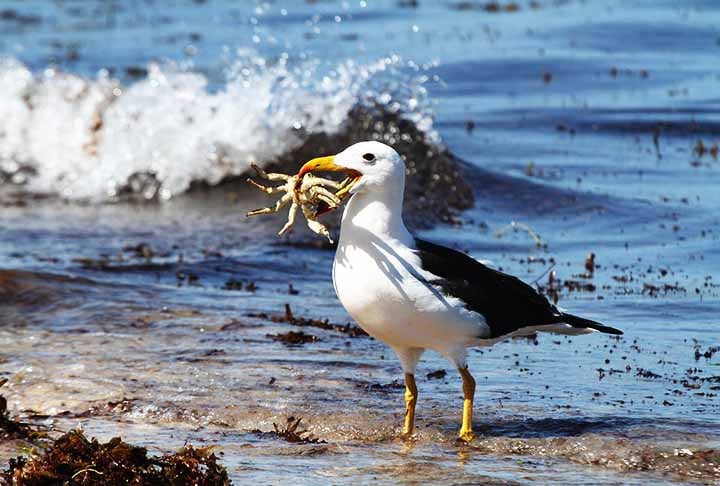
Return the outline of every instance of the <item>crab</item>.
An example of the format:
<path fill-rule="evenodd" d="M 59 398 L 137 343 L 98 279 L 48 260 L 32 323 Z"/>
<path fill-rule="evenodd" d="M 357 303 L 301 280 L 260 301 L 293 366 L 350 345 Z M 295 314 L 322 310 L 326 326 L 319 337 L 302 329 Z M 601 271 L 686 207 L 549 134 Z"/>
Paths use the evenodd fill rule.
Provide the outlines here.
<path fill-rule="evenodd" d="M 268 173 L 254 164 L 250 164 L 259 177 L 272 182 L 284 182 L 280 185 L 272 187 L 265 186 L 249 178 L 246 181 L 269 195 L 285 192 L 285 194 L 272 206 L 261 208 L 248 212 L 247 217 L 251 216 L 276 213 L 291 203 L 288 220 L 278 234 L 282 236 L 294 223 L 298 209 L 301 209 L 307 221 L 308 226 L 313 232 L 325 236 L 332 244 L 333 241 L 327 228 L 317 220 L 318 216 L 339 207 L 347 193 L 345 190 L 352 179 L 347 178 L 341 182 L 315 176 L 311 174 L 290 175 L 279 173 Z M 328 188 L 336 189 L 336 193 L 331 192 Z"/>

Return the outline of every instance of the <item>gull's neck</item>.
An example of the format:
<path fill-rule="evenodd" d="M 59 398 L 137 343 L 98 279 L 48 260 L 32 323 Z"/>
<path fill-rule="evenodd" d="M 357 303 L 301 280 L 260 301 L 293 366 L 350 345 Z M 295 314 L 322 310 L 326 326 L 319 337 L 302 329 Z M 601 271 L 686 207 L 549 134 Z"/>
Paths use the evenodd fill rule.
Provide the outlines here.
<path fill-rule="evenodd" d="M 357 244 L 359 239 L 365 239 L 362 235 L 378 237 L 383 240 L 395 239 L 409 245 L 413 240 L 402 219 L 403 190 L 397 188 L 375 190 L 371 192 L 355 194 L 350 199 L 344 211 L 341 228 L 340 243 Z"/>

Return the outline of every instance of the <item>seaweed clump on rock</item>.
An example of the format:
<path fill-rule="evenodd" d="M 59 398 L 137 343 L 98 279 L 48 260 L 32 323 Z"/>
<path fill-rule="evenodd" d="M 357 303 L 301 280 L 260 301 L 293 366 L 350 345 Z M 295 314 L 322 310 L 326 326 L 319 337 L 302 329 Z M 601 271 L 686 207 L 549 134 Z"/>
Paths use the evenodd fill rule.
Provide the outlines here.
<path fill-rule="evenodd" d="M 0 484 L 27 485 L 90 484 L 104 486 L 123 484 L 168 485 L 230 485 L 227 472 L 218 462 L 217 457 L 207 448 L 194 448 L 188 445 L 175 454 L 167 454 L 160 457 L 148 457 L 146 449 L 125 443 L 119 438 L 114 438 L 106 443 L 99 443 L 96 439 L 88 440 L 81 431 L 70 431 L 57 439 L 41 456 L 29 459 L 22 457 L 11 460 L 8 469 L 0 473 Z"/>
<path fill-rule="evenodd" d="M 349 112 L 347 121 L 339 133 L 317 133 L 309 135 L 302 145 L 269 166 L 268 170 L 294 174 L 304 162 L 318 156 L 335 154 L 355 143 L 367 140 L 376 140 L 390 145 L 404 158 L 406 165 L 405 201 L 403 215 L 406 222 L 415 227 L 428 226 L 437 222 L 452 222 L 456 213 L 472 206 L 474 199 L 471 187 L 463 177 L 463 162 L 442 146 L 435 143 L 414 122 L 377 106 L 373 108 L 355 107 Z M 323 218 L 332 226 L 338 226 L 341 212 L 337 211 Z"/>

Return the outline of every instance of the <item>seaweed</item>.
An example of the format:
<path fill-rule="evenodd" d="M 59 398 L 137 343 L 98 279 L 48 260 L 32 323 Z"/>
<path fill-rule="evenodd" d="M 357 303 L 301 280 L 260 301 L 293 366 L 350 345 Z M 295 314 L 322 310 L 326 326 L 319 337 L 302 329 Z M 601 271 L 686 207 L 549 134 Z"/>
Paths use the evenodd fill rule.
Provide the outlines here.
<path fill-rule="evenodd" d="M 242 281 L 233 278 L 229 278 L 224 284 L 225 285 L 221 288 L 224 290 L 238 291 L 242 290 L 243 286 Z"/>
<path fill-rule="evenodd" d="M 399 390 L 405 388 L 405 384 L 397 380 L 393 380 L 392 382 L 383 384 L 379 383 L 357 383 L 356 386 L 359 387 L 364 387 L 364 389 L 368 391 L 379 392 L 387 392 L 393 390 Z"/>
<path fill-rule="evenodd" d="M 695 347 L 694 354 L 695 361 L 699 361 L 703 357 L 707 359 L 711 359 L 715 353 L 720 352 L 720 346 L 710 346 L 707 350 L 703 352 L 699 347 Z"/>
<path fill-rule="evenodd" d="M 289 442 L 294 443 L 308 444 L 309 443 L 315 444 L 322 443 L 326 443 L 326 441 L 317 438 L 308 432 L 307 429 L 300 429 L 299 426 L 302 419 L 291 416 L 286 419 L 286 423 L 283 427 L 279 427 L 276 423 L 273 423 L 274 433 L 278 436 Z"/>
<path fill-rule="evenodd" d="M 488 12 L 489 13 L 497 13 L 502 12 L 511 13 L 521 11 L 519 3 L 511 2 L 504 4 L 494 1 L 488 2 L 462 1 L 451 5 L 451 8 L 461 11 L 475 10 Z M 531 6 L 533 8 L 539 8 L 539 4 L 537 2 L 533 2 Z"/>
<path fill-rule="evenodd" d="M 444 369 L 440 369 L 433 372 L 428 373 L 426 376 L 427 379 L 440 379 L 444 378 L 447 374 L 447 373 Z"/>
<path fill-rule="evenodd" d="M 299 346 L 311 342 L 315 342 L 319 341 L 319 337 L 309 334 L 307 334 L 302 331 L 288 331 L 290 332 L 279 334 L 266 334 L 266 336 L 274 340 L 274 341 L 278 341 L 289 346 Z"/>
<path fill-rule="evenodd" d="M 313 327 L 326 330 L 330 330 L 346 334 L 352 337 L 356 337 L 369 336 L 366 332 L 359 327 L 349 324 L 343 325 L 330 323 L 328 319 L 323 320 L 298 317 L 294 315 L 289 304 L 285 304 L 285 315 L 270 315 L 266 313 L 250 313 L 246 315 L 249 317 L 267 319 L 276 323 L 287 323 L 301 327 Z"/>
<path fill-rule="evenodd" d="M 137 258 L 143 258 L 147 260 L 151 260 L 156 253 L 150 245 L 150 244 L 143 242 L 133 245 L 127 245 L 123 247 L 123 251 L 134 254 L 133 256 Z"/>
<path fill-rule="evenodd" d="M 73 430 L 61 436 L 38 457 L 30 458 L 19 457 L 10 461 L 8 468 L 0 473 L 0 482 L 21 485 L 59 485 L 90 484 L 102 486 L 124 484 L 167 485 L 230 485 L 226 469 L 218 463 L 217 458 L 211 451 L 211 447 L 197 448 L 187 445 L 175 454 L 167 454 L 160 457 L 149 457 L 145 448 L 129 444 L 116 437 L 105 443 L 99 443 L 96 438 L 88 439 L 81 431 Z"/>
<path fill-rule="evenodd" d="M 300 429 L 300 425 L 302 418 L 298 417 L 290 416 L 286 418 L 286 423 L 282 427 L 273 421 L 273 426 L 274 430 L 269 432 L 265 432 L 258 429 L 251 430 L 250 433 L 259 435 L 265 438 L 279 438 L 291 443 L 302 444 L 326 444 L 327 441 L 320 439 L 309 433 L 307 429 Z M 274 377 L 269 384 L 273 384 Z"/>
<path fill-rule="evenodd" d="M 7 410 L 7 401 L 4 396 L 0 395 L 0 440 L 6 440 L 21 439 L 32 443 L 37 444 L 46 439 L 47 435 L 45 431 L 28 423 L 22 422 L 10 416 Z M 3 377 L 0 381 L 0 388 L 6 384 L 8 379 Z"/>

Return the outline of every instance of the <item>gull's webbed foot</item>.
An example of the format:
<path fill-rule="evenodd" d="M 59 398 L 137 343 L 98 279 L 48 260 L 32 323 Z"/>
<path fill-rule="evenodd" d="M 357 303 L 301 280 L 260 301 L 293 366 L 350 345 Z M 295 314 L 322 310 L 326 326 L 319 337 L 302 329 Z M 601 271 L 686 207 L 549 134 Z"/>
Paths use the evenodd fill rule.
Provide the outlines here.
<path fill-rule="evenodd" d="M 471 442 L 474 440 L 475 436 L 474 432 L 471 430 L 466 430 L 464 431 L 461 429 L 457 440 L 462 443 L 466 443 L 466 444 Z"/>

